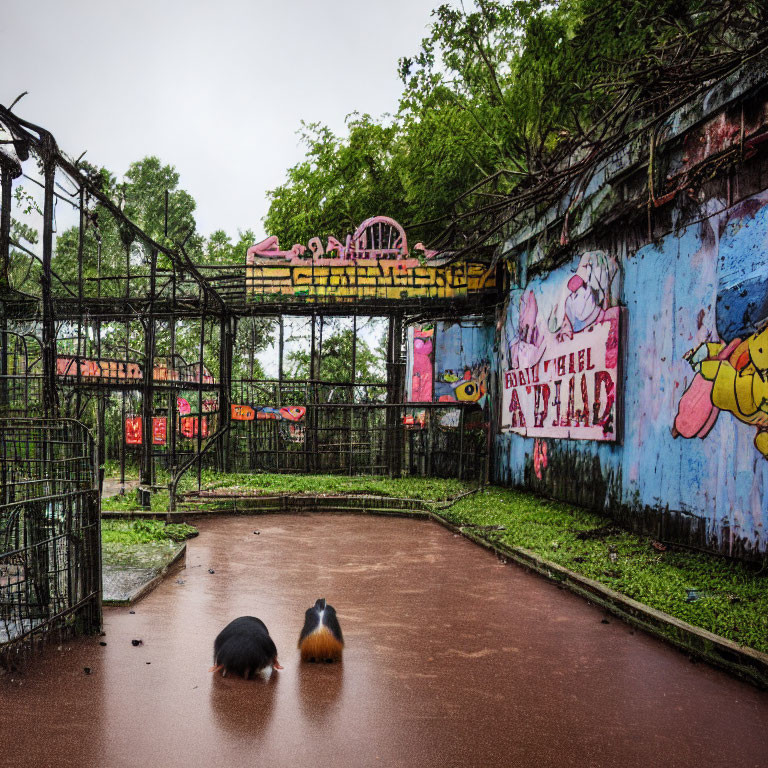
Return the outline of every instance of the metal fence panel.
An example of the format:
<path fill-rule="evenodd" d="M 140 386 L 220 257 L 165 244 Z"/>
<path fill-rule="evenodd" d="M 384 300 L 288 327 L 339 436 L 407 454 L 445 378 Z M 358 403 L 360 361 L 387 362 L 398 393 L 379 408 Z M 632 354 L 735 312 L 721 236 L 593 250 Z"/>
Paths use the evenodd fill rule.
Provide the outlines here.
<path fill-rule="evenodd" d="M 36 640 L 54 630 L 91 632 L 99 629 L 101 621 L 100 593 L 101 578 L 99 498 L 96 481 L 93 440 L 84 425 L 76 421 L 60 419 L 19 419 L 1 418 L 0 423 L 0 660 L 11 664 L 35 645 Z"/>

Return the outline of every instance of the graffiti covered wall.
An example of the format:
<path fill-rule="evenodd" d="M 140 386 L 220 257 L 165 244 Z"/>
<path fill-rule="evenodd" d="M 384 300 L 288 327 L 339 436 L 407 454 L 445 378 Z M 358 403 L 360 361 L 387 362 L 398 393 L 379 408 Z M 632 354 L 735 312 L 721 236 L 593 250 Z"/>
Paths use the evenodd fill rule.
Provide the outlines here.
<path fill-rule="evenodd" d="M 408 330 L 408 343 L 406 385 L 406 399 L 411 402 L 476 402 L 481 408 L 486 406 L 489 394 L 491 363 L 493 355 L 493 328 L 477 318 L 459 321 L 439 321 L 423 325 L 411 325 Z"/>
<path fill-rule="evenodd" d="M 469 318 L 459 321 L 439 321 L 409 327 L 407 342 L 406 400 L 410 402 L 430 402 L 474 404 L 472 423 L 478 426 L 489 421 L 491 415 L 490 390 L 493 353 L 493 329 L 491 324 L 477 318 Z M 440 413 L 441 425 L 447 427 L 459 427 L 459 409 L 450 408 Z M 414 418 L 419 422 L 418 411 L 414 411 Z"/>
<path fill-rule="evenodd" d="M 421 325 L 412 325 L 408 327 L 408 334 L 407 341 L 408 345 L 406 387 L 406 400 L 413 402 L 432 402 L 434 382 L 434 357 L 435 323 Z"/>
<path fill-rule="evenodd" d="M 468 320 L 459 322 L 442 321 L 437 324 L 435 340 L 434 361 L 435 370 L 433 398 L 435 402 L 473 402 L 484 408 L 488 400 L 493 342 L 491 326 L 479 320 Z"/>
<path fill-rule="evenodd" d="M 529 487 L 549 495 L 606 511 L 627 523 L 661 537 L 679 538 L 744 557 L 768 550 L 768 229 L 768 191 L 727 208 L 722 200 L 703 203 L 703 211 L 721 211 L 631 253 L 619 238 L 611 298 L 604 306 L 622 307 L 620 420 L 623 431 L 619 442 L 568 439 L 512 428 L 511 397 L 504 389 L 504 372 L 518 372 L 509 389 L 520 388 L 520 372 L 549 359 L 568 310 L 561 297 L 587 254 L 577 254 L 573 261 L 511 292 L 500 340 L 501 422 L 509 429 L 496 437 L 496 480 L 510 484 Z M 590 317 L 586 304 L 578 312 Z"/>
<path fill-rule="evenodd" d="M 562 286 L 552 279 L 534 281 L 524 289 L 513 290 L 509 298 L 500 349 L 502 377 L 501 388 L 502 402 L 500 428 L 527 436 L 599 440 L 615 440 L 618 435 L 617 413 L 622 386 L 618 372 L 621 309 L 618 305 L 619 268 L 614 258 L 601 251 L 583 253 Z"/>

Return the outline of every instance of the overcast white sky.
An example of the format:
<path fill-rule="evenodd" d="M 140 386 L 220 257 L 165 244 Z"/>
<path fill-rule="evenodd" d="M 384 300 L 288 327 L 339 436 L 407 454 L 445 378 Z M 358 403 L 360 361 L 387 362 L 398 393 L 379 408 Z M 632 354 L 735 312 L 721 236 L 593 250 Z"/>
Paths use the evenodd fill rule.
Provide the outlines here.
<path fill-rule="evenodd" d="M 0 103 L 8 106 L 23 90 L 30 93 L 14 108 L 15 113 L 52 131 L 63 151 L 75 158 L 87 148 L 86 159 L 121 176 L 131 162 L 153 153 L 180 171 L 181 185 L 196 199 L 198 228 L 205 235 L 220 227 L 232 235 L 248 227 L 263 235 L 261 220 L 267 209 L 266 191 L 283 182 L 286 170 L 304 156 L 295 133 L 301 120 L 326 122 L 336 133 L 344 130 L 344 117 L 353 110 L 378 115 L 396 110 L 401 85 L 397 75 L 397 58 L 415 53 L 430 23 L 430 12 L 441 0 L 338 0 L 332 3 L 297 0 L 270 3 L 263 0 L 133 0 L 119 3 L 100 0 L 0 0 Z"/>

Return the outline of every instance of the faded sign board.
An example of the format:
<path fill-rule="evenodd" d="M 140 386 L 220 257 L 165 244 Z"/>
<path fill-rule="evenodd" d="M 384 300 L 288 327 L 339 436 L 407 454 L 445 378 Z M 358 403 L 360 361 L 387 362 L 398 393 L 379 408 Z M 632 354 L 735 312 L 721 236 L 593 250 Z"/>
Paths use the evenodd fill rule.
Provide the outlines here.
<path fill-rule="evenodd" d="M 484 264 L 461 261 L 452 262 L 450 258 L 417 244 L 413 252 L 409 252 L 405 232 L 397 222 L 379 215 L 363 222 L 353 235 L 348 235 L 344 244 L 332 237 L 324 244 L 317 238 L 312 238 L 306 247 L 297 243 L 288 251 L 280 250 L 277 237 L 270 237 L 248 249 L 246 260 L 246 290 L 249 295 L 279 298 L 285 296 L 297 297 L 309 302 L 328 299 L 335 301 L 392 300 L 416 298 L 451 299 L 482 293 L 495 287 L 495 270 Z"/>
<path fill-rule="evenodd" d="M 616 395 L 618 383 L 618 355 L 614 352 L 619 336 L 619 313 L 612 318 L 594 323 L 582 332 L 548 347 L 546 355 L 531 367 L 505 371 L 503 378 L 503 411 L 507 417 L 506 430 L 533 437 L 563 438 L 611 441 L 616 439 Z"/>
<path fill-rule="evenodd" d="M 130 416 L 125 418 L 125 442 L 129 445 L 142 445 L 142 433 L 143 429 L 142 418 L 141 416 Z"/>
<path fill-rule="evenodd" d="M 153 445 L 165 445 L 167 440 L 167 417 L 152 417 L 152 441 Z"/>
<path fill-rule="evenodd" d="M 240 404 L 231 404 L 231 419 L 239 421 L 251 421 L 255 419 L 255 410 L 249 406 Z"/>
<path fill-rule="evenodd" d="M 614 441 L 618 439 L 618 411 L 622 385 L 619 372 L 622 307 L 618 306 L 619 271 L 614 257 L 600 251 L 582 253 L 565 272 L 533 282 L 525 288 L 513 291 L 507 305 L 501 341 L 501 429 L 530 437 Z"/>
<path fill-rule="evenodd" d="M 139 381 L 142 377 L 142 370 L 138 364 L 130 361 L 108 360 L 95 360 L 70 356 L 58 356 L 57 361 L 57 375 L 65 377 L 75 377 L 79 374 L 82 378 L 97 378 Z"/>

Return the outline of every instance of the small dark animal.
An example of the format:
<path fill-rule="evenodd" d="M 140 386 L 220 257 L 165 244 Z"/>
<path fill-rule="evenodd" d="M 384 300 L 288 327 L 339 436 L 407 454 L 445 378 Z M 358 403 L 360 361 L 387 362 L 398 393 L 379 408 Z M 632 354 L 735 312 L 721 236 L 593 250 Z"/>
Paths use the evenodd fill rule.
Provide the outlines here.
<path fill-rule="evenodd" d="M 247 679 L 258 674 L 268 678 L 271 674 L 272 668 L 283 669 L 277 658 L 277 649 L 265 625 L 260 619 L 250 616 L 242 616 L 232 621 L 219 633 L 214 643 L 214 666 L 211 671 L 222 671 L 223 677 L 228 673 L 236 674 Z"/>
<path fill-rule="evenodd" d="M 305 623 L 300 635 L 298 646 L 301 652 L 301 661 L 318 662 L 326 662 L 341 661 L 344 642 L 340 626 L 333 606 L 327 604 L 326 599 L 318 599 L 313 607 L 307 610 L 305 616 Z"/>

